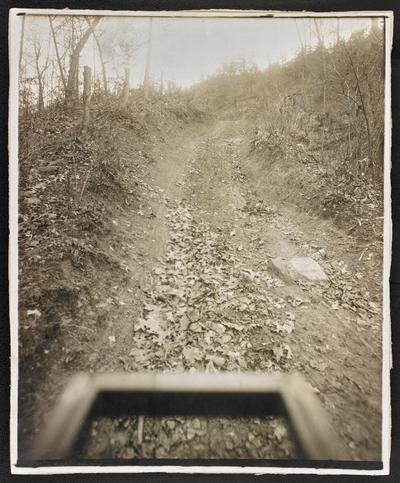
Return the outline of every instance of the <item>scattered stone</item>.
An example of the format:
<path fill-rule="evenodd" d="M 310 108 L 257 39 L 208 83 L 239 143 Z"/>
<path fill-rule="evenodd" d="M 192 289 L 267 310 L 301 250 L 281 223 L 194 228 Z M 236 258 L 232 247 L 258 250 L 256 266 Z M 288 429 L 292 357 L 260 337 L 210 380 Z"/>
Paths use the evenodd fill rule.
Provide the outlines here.
<path fill-rule="evenodd" d="M 299 280 L 306 280 L 315 282 L 328 280 L 328 278 L 318 263 L 309 257 L 295 257 L 288 260 L 281 258 L 277 258 L 270 260 L 270 266 L 275 272 L 279 276 L 287 282 Z"/>

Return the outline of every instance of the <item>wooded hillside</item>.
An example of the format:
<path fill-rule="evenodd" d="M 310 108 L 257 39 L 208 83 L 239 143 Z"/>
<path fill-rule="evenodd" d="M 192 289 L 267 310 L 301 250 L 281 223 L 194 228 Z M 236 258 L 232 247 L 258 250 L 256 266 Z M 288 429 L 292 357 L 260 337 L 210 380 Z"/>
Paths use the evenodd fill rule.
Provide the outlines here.
<path fill-rule="evenodd" d="M 220 74 L 204 82 L 195 89 L 195 98 L 199 105 L 207 105 L 211 113 L 237 119 L 245 119 L 248 139 L 254 155 L 249 164 L 256 177 L 263 179 L 268 187 L 276 188 L 275 183 L 282 188 L 286 200 L 294 201 L 307 210 L 311 210 L 324 217 L 332 217 L 349 228 L 373 236 L 382 234 L 373 217 L 379 215 L 382 204 L 384 119 L 384 65 L 383 32 L 375 25 L 371 30 L 354 33 L 347 41 L 340 38 L 333 45 L 325 46 L 322 37 L 315 49 L 302 43 L 300 52 L 295 58 L 285 63 L 272 65 L 263 72 L 243 61 L 225 66 Z M 298 170 L 295 176 L 291 176 L 292 170 Z M 289 172 L 288 182 L 283 181 Z"/>
<path fill-rule="evenodd" d="M 329 19 L 336 35 L 327 35 L 321 18 L 305 19 L 297 32 L 298 52 L 266 67 L 241 58 L 232 61 L 227 44 L 222 46 L 231 60 L 197 83 L 172 82 L 173 75 L 163 78 L 163 57 L 156 75 L 154 49 L 155 19 L 122 19 L 57 15 L 22 21 L 19 94 L 19 451 L 24 454 L 69 377 L 78 372 L 233 372 L 300 372 L 328 412 L 350 459 L 381 460 L 381 432 L 384 77 L 383 29 L 374 19 L 368 29 L 344 33 L 336 19 Z M 256 418 L 234 421 L 222 419 L 129 417 L 95 423 L 84 451 L 84 458 L 293 458 L 298 456 L 287 426 L 280 418 Z M 177 69 L 188 30 L 179 31 L 174 18 L 163 39 L 176 30 L 180 48 L 175 52 L 159 47 Z M 294 259 L 317 269 L 318 280 L 281 268 Z M 198 54 L 206 35 L 194 43 Z M 293 33 L 299 21 L 290 20 Z"/>

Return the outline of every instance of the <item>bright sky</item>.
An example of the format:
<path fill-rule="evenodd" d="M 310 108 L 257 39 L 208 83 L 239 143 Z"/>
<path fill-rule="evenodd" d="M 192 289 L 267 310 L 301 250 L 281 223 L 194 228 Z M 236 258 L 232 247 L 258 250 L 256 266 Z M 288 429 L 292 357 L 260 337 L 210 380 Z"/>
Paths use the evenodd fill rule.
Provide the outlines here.
<path fill-rule="evenodd" d="M 180 86 L 189 86 L 215 73 L 226 62 L 242 59 L 254 63 L 260 68 L 265 68 L 271 63 L 292 58 L 299 50 L 300 44 L 299 35 L 315 45 L 317 40 L 313 21 L 308 19 L 281 19 L 273 18 L 253 19 L 235 18 L 231 19 L 155 18 L 153 22 L 152 40 L 151 73 L 154 80 L 159 81 L 162 72 L 163 80 L 171 80 Z M 112 34 L 133 30 L 139 42 L 147 41 L 149 19 L 109 19 L 103 20 L 103 27 Z M 136 54 L 131 69 L 131 82 L 135 84 L 142 81 L 147 47 L 143 46 Z M 370 19 L 340 19 L 340 31 L 342 36 L 347 37 L 354 31 L 370 27 Z M 322 20 L 322 27 L 328 42 L 336 36 L 336 19 Z"/>
<path fill-rule="evenodd" d="M 213 74 L 221 68 L 223 64 L 235 60 L 245 60 L 263 69 L 273 62 L 291 59 L 300 49 L 300 37 L 315 46 L 317 38 L 313 19 L 251 18 L 206 18 L 157 18 L 153 19 L 152 39 L 151 78 L 158 83 L 162 74 L 164 82 L 171 80 L 178 86 L 187 87 Z M 129 64 L 132 85 L 140 84 L 143 80 L 145 65 L 149 24 L 149 18 L 135 18 L 107 17 L 102 20 L 99 28 L 103 33 L 106 49 L 105 56 L 114 58 L 107 67 L 113 76 L 117 70 L 122 76 L 124 67 L 115 46 L 122 40 L 135 49 Z M 340 35 L 347 38 L 353 31 L 370 28 L 370 18 L 341 18 L 340 23 Z M 96 72 L 100 72 L 100 63 L 93 38 L 82 52 L 81 63 L 96 64 Z M 335 17 L 321 20 L 321 27 L 327 44 L 336 37 L 337 21 Z M 48 18 L 31 17 L 27 28 L 39 29 L 44 36 L 48 35 Z"/>

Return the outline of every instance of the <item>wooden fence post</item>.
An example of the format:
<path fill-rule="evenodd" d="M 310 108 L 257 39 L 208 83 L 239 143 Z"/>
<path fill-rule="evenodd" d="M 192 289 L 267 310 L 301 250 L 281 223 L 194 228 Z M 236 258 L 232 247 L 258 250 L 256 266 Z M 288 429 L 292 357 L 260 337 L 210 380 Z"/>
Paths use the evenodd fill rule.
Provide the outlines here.
<path fill-rule="evenodd" d="M 84 74 L 83 97 L 83 106 L 82 129 L 82 133 L 86 133 L 87 129 L 89 125 L 90 117 L 90 110 L 91 88 L 91 68 L 88 66 L 84 66 Z"/>

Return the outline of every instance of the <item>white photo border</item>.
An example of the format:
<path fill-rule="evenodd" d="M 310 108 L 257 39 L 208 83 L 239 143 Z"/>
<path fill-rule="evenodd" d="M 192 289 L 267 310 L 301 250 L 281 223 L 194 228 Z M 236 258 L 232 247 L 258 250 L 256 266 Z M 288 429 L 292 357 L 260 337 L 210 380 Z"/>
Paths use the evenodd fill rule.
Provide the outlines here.
<path fill-rule="evenodd" d="M 389 475 L 390 466 L 391 430 L 390 373 L 392 362 L 389 279 L 391 262 L 392 232 L 391 199 L 391 139 L 392 135 L 391 106 L 391 67 L 390 58 L 393 35 L 393 11 L 357 11 L 335 12 L 254 10 L 224 10 L 144 11 L 123 11 L 76 9 L 20 9 L 12 8 L 9 17 L 9 49 L 10 65 L 9 120 L 9 288 L 11 350 L 10 433 L 10 465 L 12 474 L 27 475 L 110 473 L 176 473 L 199 474 L 306 474 L 329 475 Z M 382 412 L 381 451 L 383 468 L 378 470 L 335 468 L 244 466 L 182 466 L 177 459 L 177 465 L 153 466 L 142 465 L 128 466 L 48 466 L 22 467 L 17 465 L 18 403 L 18 101 L 18 71 L 19 43 L 23 14 L 28 15 L 52 15 L 63 16 L 94 15 L 121 17 L 151 17 L 232 18 L 266 17 L 283 18 L 296 18 L 319 17 L 327 18 L 346 17 L 383 17 L 385 21 L 385 67 L 384 194 L 384 238 L 383 283 L 382 365 Z"/>

